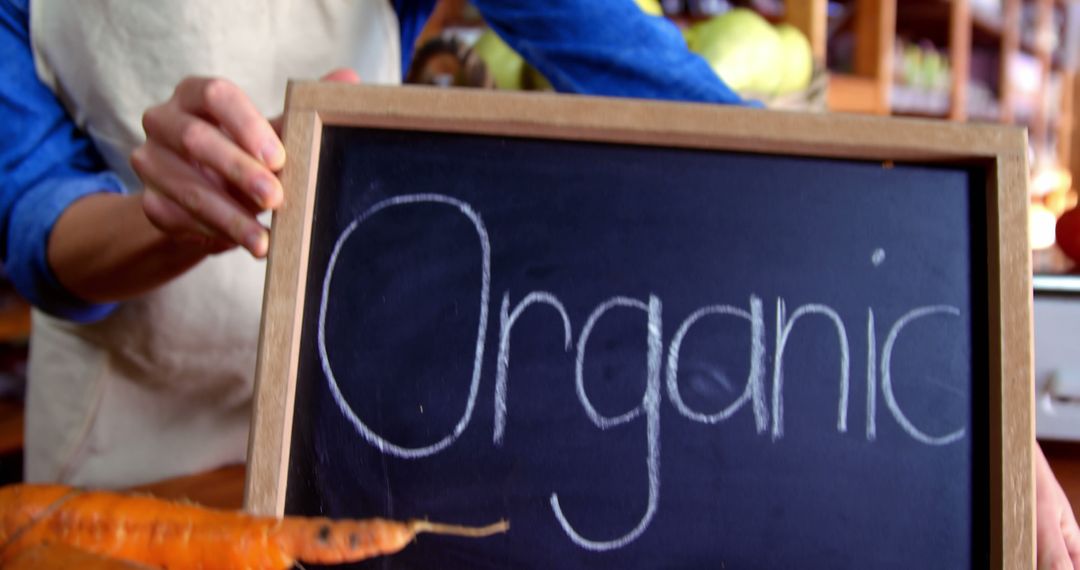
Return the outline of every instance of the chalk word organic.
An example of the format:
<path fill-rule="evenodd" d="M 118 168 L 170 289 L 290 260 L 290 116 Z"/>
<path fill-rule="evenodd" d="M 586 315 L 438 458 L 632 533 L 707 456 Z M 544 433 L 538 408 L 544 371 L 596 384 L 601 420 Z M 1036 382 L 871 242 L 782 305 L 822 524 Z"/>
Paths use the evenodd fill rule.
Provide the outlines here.
<path fill-rule="evenodd" d="M 451 446 L 468 427 L 476 404 L 487 335 L 491 281 L 490 240 L 481 216 L 467 203 L 441 194 L 412 194 L 386 199 L 369 208 L 345 229 L 334 245 L 323 284 L 318 325 L 318 347 L 322 367 L 335 403 L 364 440 L 384 454 L 409 459 L 429 458 Z M 480 306 L 471 381 L 465 407 L 453 431 L 432 444 L 421 447 L 405 447 L 386 440 L 358 417 L 341 391 L 326 348 L 326 316 L 337 260 L 350 237 L 360 225 L 386 209 L 412 207 L 421 204 L 439 204 L 454 209 L 470 222 L 480 243 L 481 261 Z M 646 509 L 635 526 L 623 535 L 606 541 L 584 538 L 564 514 L 557 492 L 550 495 L 550 509 L 572 542 L 587 550 L 604 551 L 621 548 L 644 534 L 658 509 L 660 493 L 660 424 L 661 402 L 664 392 L 676 410 L 688 420 L 713 425 L 727 419 L 749 404 L 759 433 L 770 432 L 773 441 L 784 437 L 783 371 L 785 349 L 797 321 L 817 314 L 833 323 L 840 346 L 840 367 L 837 432 L 847 432 L 850 380 L 849 342 L 845 325 L 835 310 L 820 304 L 802 305 L 789 315 L 784 298 L 776 301 L 776 349 L 772 359 L 771 402 L 766 399 L 766 375 L 765 324 L 762 300 L 754 294 L 749 297 L 748 310 L 728 305 L 709 305 L 696 310 L 682 321 L 664 352 L 662 332 L 662 301 L 655 294 L 643 299 L 615 296 L 599 304 L 588 317 L 574 346 L 571 320 L 562 302 L 551 292 L 533 291 L 511 307 L 510 293 L 503 294 L 500 311 L 494 406 L 493 445 L 502 447 L 508 411 L 511 333 L 518 319 L 530 308 L 550 307 L 563 322 L 565 351 L 576 350 L 574 380 L 577 397 L 588 418 L 601 431 L 644 418 L 646 439 L 645 463 L 648 475 L 648 499 Z M 721 411 L 706 413 L 692 409 L 682 398 L 678 382 L 680 348 L 693 327 L 705 318 L 738 318 L 749 322 L 751 338 L 750 365 L 746 386 L 741 395 Z M 646 320 L 646 388 L 638 406 L 613 418 L 597 411 L 587 392 L 584 372 L 590 335 L 598 322 L 615 309 L 641 311 Z M 892 364 L 893 348 L 906 326 L 917 320 L 935 315 L 961 316 L 959 309 L 945 304 L 913 308 L 890 327 L 880 358 L 880 387 L 888 410 L 904 431 L 914 439 L 929 446 L 944 446 L 964 439 L 967 430 L 963 427 L 942 435 L 929 435 L 907 418 L 893 391 Z M 878 380 L 874 313 L 871 307 L 867 313 L 866 439 L 876 439 L 876 408 Z"/>

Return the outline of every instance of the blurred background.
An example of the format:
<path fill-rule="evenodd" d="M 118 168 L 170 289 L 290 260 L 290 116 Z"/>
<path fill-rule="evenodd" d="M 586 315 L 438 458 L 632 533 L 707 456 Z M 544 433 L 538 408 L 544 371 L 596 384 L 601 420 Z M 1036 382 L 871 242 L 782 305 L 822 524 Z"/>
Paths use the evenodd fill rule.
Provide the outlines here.
<path fill-rule="evenodd" d="M 1080 2 L 1065 0 L 637 0 L 645 11 L 668 18 L 681 27 L 691 49 L 705 57 L 720 76 L 737 91 L 775 108 L 901 116 L 956 121 L 1000 123 L 1027 127 L 1030 141 L 1031 232 L 1036 273 L 1069 273 L 1077 265 L 1055 243 L 1056 220 L 1078 203 L 1071 176 L 1080 165 L 1080 145 L 1074 123 L 1077 60 L 1080 53 Z M 488 30 L 468 0 L 442 0 L 421 37 L 410 77 L 411 82 L 527 90 L 549 90 L 548 82 Z"/>

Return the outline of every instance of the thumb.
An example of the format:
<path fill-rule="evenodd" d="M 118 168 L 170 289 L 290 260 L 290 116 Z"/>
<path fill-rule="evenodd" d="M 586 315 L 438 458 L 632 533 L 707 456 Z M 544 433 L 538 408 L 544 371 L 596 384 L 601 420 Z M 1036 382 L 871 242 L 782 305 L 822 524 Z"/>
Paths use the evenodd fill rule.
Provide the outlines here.
<path fill-rule="evenodd" d="M 360 83 L 360 78 L 356 71 L 350 68 L 338 68 L 321 77 L 321 81 L 335 82 L 355 84 Z"/>

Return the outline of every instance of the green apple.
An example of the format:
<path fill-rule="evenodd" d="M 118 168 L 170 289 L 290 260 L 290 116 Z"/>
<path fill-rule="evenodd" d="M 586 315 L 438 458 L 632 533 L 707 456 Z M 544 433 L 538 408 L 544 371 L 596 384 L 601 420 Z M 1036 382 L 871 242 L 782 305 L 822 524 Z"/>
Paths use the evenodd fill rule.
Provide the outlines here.
<path fill-rule="evenodd" d="M 923 54 L 922 50 L 915 44 L 908 44 L 903 48 L 902 65 L 902 70 L 904 81 L 907 85 L 916 86 L 920 86 L 921 82 L 921 74 Z"/>
<path fill-rule="evenodd" d="M 695 25 L 692 31 L 692 49 L 706 59 L 717 74 L 733 89 L 744 94 L 773 94 L 779 85 L 783 71 L 783 50 L 779 34 L 770 24 L 754 11 L 746 8 L 736 8 L 716 17 Z"/>
<path fill-rule="evenodd" d="M 783 54 L 783 69 L 780 75 L 780 82 L 775 91 L 779 94 L 787 94 L 805 89 L 811 82 L 814 64 L 812 50 L 808 40 L 800 30 L 788 24 L 781 24 L 775 28 L 779 36 Z"/>
<path fill-rule="evenodd" d="M 522 90 L 522 76 L 525 64 L 523 58 L 511 48 L 492 30 L 488 29 L 484 31 L 471 49 L 483 60 L 499 89 L 512 90 Z"/>
<path fill-rule="evenodd" d="M 923 84 L 930 89 L 938 90 L 942 90 L 947 87 L 949 79 L 949 63 L 947 57 L 932 48 L 924 51 L 922 72 L 923 76 Z"/>

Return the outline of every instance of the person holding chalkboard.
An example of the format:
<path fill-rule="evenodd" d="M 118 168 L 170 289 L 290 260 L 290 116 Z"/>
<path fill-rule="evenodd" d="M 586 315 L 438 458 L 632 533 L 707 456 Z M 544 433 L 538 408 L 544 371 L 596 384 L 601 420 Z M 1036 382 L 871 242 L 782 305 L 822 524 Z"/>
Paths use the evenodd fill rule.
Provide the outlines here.
<path fill-rule="evenodd" d="M 35 305 L 27 410 L 26 473 L 28 480 L 120 487 L 204 470 L 245 459 L 268 232 L 260 215 L 281 205 L 284 193 L 276 176 L 287 159 L 273 123 L 264 117 L 280 110 L 288 78 L 311 76 L 312 70 L 342 68 L 327 79 L 395 84 L 435 0 L 221 2 L 214 0 L 131 2 L 116 0 L 0 0 L 0 36 L 6 80 L 0 83 L 2 189 L 3 261 L 18 290 Z M 476 0 L 487 21 L 562 91 L 726 103 L 742 102 L 700 58 L 690 53 L 675 25 L 640 12 L 632 0 L 551 0 Z"/>
<path fill-rule="evenodd" d="M 281 108 L 287 78 L 310 76 L 312 69 L 344 68 L 325 77 L 331 80 L 397 83 L 415 38 L 436 0 L 393 0 L 346 3 L 306 0 L 241 3 L 192 0 L 181 2 L 0 0 L 0 35 L 6 80 L 0 83 L 1 164 L 0 213 L 3 260 L 18 290 L 36 305 L 31 359 L 26 460 L 27 479 L 117 488 L 244 461 L 260 307 L 267 232 L 258 215 L 281 205 L 282 191 L 275 175 L 287 159 L 273 123 L 263 117 Z M 560 91 L 737 104 L 742 102 L 698 56 L 690 54 L 675 26 L 640 13 L 631 0 L 474 0 L 490 24 Z M 1075 522 L 1050 470 L 1040 462 L 1040 564 L 1068 566 L 1069 552 L 1078 553 Z"/>

